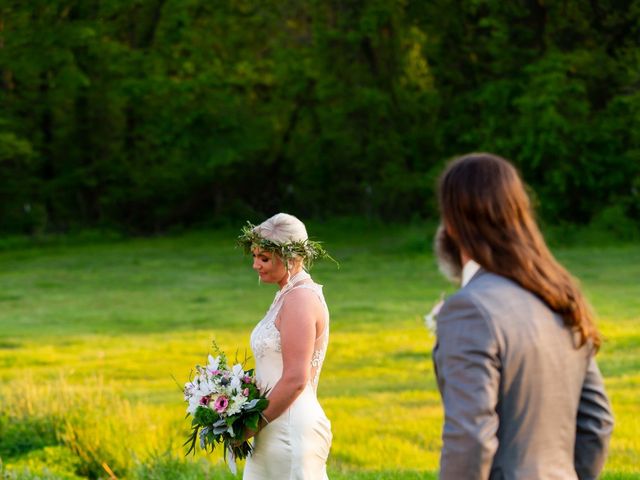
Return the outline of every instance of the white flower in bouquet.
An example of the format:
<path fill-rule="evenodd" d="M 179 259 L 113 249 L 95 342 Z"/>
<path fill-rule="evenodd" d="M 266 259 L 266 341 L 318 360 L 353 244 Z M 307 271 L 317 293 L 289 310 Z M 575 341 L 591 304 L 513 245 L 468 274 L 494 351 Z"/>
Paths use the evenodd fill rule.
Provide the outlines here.
<path fill-rule="evenodd" d="M 231 398 L 229 405 L 225 413 L 228 416 L 237 415 L 242 409 L 243 404 L 246 403 L 246 397 L 240 394 L 235 396 Z"/>
<path fill-rule="evenodd" d="M 191 415 L 193 415 L 197 409 L 197 408 L 201 406 L 200 402 L 198 397 L 195 396 L 188 399 L 189 404 L 187 408 L 187 412 Z"/>
<path fill-rule="evenodd" d="M 214 384 L 207 379 L 205 380 L 200 382 L 198 386 L 197 391 L 198 395 L 202 396 L 206 396 L 209 395 L 214 392 L 216 388 L 215 384 Z"/>
<path fill-rule="evenodd" d="M 211 375 L 215 375 L 219 368 L 221 359 L 220 356 L 214 357 L 210 354 L 208 356 L 208 361 L 207 370 Z"/>
<path fill-rule="evenodd" d="M 232 372 L 232 376 L 230 385 L 232 389 L 238 391 L 241 387 L 243 380 L 245 376 L 245 372 L 240 364 L 237 364 L 233 366 Z"/>
<path fill-rule="evenodd" d="M 193 383 L 191 382 L 186 382 L 185 384 L 183 394 L 184 392 L 184 400 L 187 401 L 193 396 L 193 392 L 195 387 Z"/>

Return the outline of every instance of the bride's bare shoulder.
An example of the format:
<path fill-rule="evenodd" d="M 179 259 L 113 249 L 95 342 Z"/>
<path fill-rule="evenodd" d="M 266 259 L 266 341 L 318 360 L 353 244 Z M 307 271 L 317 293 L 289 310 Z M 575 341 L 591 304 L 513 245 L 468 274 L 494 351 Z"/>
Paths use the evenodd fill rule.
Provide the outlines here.
<path fill-rule="evenodd" d="M 291 290 L 286 296 L 283 303 L 282 308 L 283 313 L 295 312 L 299 313 L 303 311 L 308 314 L 309 313 L 320 312 L 322 308 L 322 303 L 318 294 L 314 289 L 305 286 L 301 286 Z"/>

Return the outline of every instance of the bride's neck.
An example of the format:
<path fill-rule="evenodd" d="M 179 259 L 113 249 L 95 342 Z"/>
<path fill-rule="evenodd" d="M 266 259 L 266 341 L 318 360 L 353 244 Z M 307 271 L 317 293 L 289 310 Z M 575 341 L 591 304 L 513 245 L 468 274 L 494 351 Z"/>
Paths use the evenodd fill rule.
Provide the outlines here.
<path fill-rule="evenodd" d="M 302 265 L 297 265 L 287 272 L 284 276 L 278 283 L 280 290 L 282 290 L 287 284 L 290 280 L 292 278 L 303 270 Z"/>

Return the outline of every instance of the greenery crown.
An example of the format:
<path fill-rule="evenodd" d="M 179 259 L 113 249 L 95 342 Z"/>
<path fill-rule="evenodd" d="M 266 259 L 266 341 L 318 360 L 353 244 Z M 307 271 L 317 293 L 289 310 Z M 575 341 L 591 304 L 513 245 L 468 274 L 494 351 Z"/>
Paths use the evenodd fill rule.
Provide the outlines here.
<path fill-rule="evenodd" d="M 250 254 L 253 249 L 257 248 L 264 251 L 272 252 L 281 258 L 288 268 L 291 260 L 295 258 L 302 258 L 306 269 L 310 269 L 316 259 L 329 259 L 338 265 L 337 261 L 331 257 L 321 244 L 320 242 L 308 239 L 279 243 L 265 238 L 255 231 L 256 226 L 249 222 L 241 229 L 241 233 L 238 237 L 237 244 L 243 248 L 245 254 Z"/>

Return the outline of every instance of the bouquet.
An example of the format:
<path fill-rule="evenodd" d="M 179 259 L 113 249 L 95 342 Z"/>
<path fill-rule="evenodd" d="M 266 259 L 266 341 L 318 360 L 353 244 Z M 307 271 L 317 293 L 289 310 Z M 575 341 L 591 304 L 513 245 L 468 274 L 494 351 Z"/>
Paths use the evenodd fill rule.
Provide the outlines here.
<path fill-rule="evenodd" d="M 198 439 L 201 449 L 212 451 L 219 443 L 224 445 L 224 457 L 233 473 L 236 474 L 235 459 L 247 458 L 253 448 L 248 441 L 242 441 L 247 429 L 257 430 L 260 416 L 268 404 L 267 396 L 257 388 L 253 369 L 244 371 L 243 364 L 236 363 L 229 369 L 226 357 L 214 342 L 215 357 L 209 354 L 207 366 L 196 365 L 196 375 L 184 386 L 184 400 L 188 402 L 187 417 L 192 416 L 192 431 L 184 445 L 188 448 L 186 455 L 195 450 Z"/>

